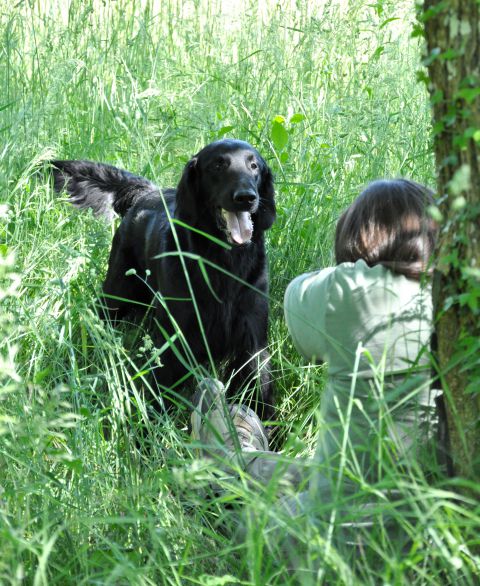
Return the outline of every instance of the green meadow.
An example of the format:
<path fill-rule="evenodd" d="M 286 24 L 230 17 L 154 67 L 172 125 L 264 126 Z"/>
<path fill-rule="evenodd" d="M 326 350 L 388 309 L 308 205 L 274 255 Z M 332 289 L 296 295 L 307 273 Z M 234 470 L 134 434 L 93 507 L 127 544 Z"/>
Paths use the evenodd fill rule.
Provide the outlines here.
<path fill-rule="evenodd" d="M 421 39 L 412 36 L 415 22 L 414 0 L 223 1 L 219 0 L 39 0 L 1 2 L 0 117 L 0 493 L 0 585 L 126 584 L 186 586 L 322 584 L 373 585 L 476 585 L 480 575 L 479 543 L 480 504 L 457 493 L 457 483 L 440 476 L 429 482 L 418 468 L 390 470 L 388 481 L 400 493 L 400 505 L 380 501 L 372 513 L 373 525 L 362 529 L 360 512 L 350 511 L 350 521 L 359 523 L 359 547 L 340 542 L 334 520 L 340 503 L 322 503 L 330 522 L 322 525 L 310 518 L 296 524 L 278 505 L 274 487 L 252 486 L 244 476 L 220 479 L 224 490 L 211 492 L 214 463 L 199 456 L 188 435 L 188 402 L 167 414 L 148 412 L 141 375 L 155 354 L 149 336 L 112 328 L 98 317 L 96 307 L 114 228 L 87 212 L 79 213 L 53 191 L 47 162 L 53 158 L 84 158 L 115 164 L 167 187 L 176 185 L 186 162 L 205 144 L 225 136 L 252 142 L 271 166 L 276 178 L 278 220 L 267 236 L 270 273 L 270 349 L 279 404 L 278 419 L 270 424 L 277 447 L 289 458 L 313 455 L 325 369 L 304 364 L 289 340 L 283 317 L 283 293 L 294 275 L 332 264 L 334 226 L 340 213 L 371 179 L 402 176 L 435 186 L 427 90 L 416 78 L 421 66 Z M 402 535 L 397 540 L 385 528 L 392 517 Z M 365 495 L 375 494 L 380 488 L 364 483 Z M 279 546 L 274 533 L 281 531 L 284 545 Z"/>

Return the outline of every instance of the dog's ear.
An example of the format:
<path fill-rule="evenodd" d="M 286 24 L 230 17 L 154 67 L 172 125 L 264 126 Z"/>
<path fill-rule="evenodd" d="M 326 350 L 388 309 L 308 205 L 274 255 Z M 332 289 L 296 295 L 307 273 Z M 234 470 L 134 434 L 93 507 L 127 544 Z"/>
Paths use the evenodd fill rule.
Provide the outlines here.
<path fill-rule="evenodd" d="M 259 188 L 259 193 L 260 197 L 259 208 L 256 214 L 254 214 L 254 226 L 262 230 L 267 230 L 272 226 L 276 218 L 275 192 L 274 189 L 274 178 L 270 169 L 264 161 L 262 167 L 261 180 Z"/>
<path fill-rule="evenodd" d="M 198 181 L 197 158 L 193 157 L 186 165 L 177 188 L 176 197 L 175 217 L 190 225 L 194 225 L 197 217 L 198 191 Z"/>

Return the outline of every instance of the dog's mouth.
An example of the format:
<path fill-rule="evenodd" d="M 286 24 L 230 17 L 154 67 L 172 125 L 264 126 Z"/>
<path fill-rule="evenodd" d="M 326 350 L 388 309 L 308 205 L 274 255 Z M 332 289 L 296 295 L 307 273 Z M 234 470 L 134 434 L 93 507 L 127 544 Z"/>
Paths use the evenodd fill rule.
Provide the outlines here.
<path fill-rule="evenodd" d="M 240 211 L 234 212 L 221 209 L 222 227 L 230 243 L 238 245 L 247 244 L 251 240 L 253 233 L 253 224 L 251 214 L 246 211 Z"/>

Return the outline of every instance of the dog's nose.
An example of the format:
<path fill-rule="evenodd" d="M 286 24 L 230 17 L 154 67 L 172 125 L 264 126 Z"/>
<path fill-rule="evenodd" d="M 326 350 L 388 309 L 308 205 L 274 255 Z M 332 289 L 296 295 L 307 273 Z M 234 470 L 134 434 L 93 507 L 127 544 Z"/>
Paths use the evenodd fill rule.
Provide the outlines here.
<path fill-rule="evenodd" d="M 233 199 L 234 203 L 241 204 L 251 204 L 255 202 L 257 198 L 256 192 L 252 189 L 244 189 L 236 191 L 233 195 Z"/>

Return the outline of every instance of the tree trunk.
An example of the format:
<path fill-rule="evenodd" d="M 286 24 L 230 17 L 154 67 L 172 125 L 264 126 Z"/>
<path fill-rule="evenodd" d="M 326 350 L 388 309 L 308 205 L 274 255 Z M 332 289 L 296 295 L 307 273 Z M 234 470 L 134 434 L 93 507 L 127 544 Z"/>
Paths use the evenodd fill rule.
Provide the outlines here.
<path fill-rule="evenodd" d="M 479 1 L 475 0 L 425 0 L 424 10 L 420 17 L 424 24 L 427 49 L 426 61 L 434 122 L 434 145 L 438 178 L 438 189 L 441 230 L 437 253 L 437 264 L 434 291 L 437 314 L 436 326 L 439 368 L 445 392 L 451 454 L 456 475 L 478 481 L 480 477 L 480 229 L 480 41 Z"/>

